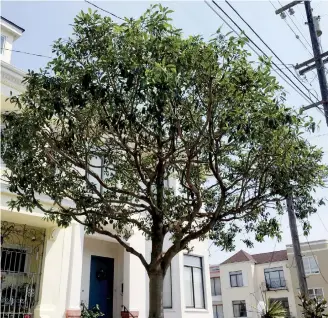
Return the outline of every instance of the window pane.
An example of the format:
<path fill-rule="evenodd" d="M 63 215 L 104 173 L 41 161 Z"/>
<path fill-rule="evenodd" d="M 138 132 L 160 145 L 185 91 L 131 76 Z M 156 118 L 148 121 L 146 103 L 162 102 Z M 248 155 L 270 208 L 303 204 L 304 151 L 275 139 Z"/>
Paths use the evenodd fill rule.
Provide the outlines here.
<path fill-rule="evenodd" d="M 303 258 L 303 263 L 306 275 L 307 274 L 311 273 L 310 272 L 310 269 L 309 262 L 308 258 Z"/>
<path fill-rule="evenodd" d="M 218 317 L 221 318 L 223 318 L 223 307 L 224 306 L 220 305 L 218 306 L 217 307 Z"/>
<path fill-rule="evenodd" d="M 318 273 L 319 271 L 319 269 L 315 258 L 314 257 L 310 257 L 309 260 L 311 271 L 313 273 Z"/>
<path fill-rule="evenodd" d="M 164 308 L 172 308 L 172 289 L 171 282 L 172 284 L 171 275 L 171 266 L 169 266 L 169 267 L 164 278 L 163 289 L 163 304 Z"/>
<path fill-rule="evenodd" d="M 318 296 L 323 296 L 323 291 L 320 287 L 319 289 L 315 289 L 315 295 Z"/>
<path fill-rule="evenodd" d="M 214 296 L 215 294 L 215 278 L 212 278 L 210 279 L 211 283 L 211 295 Z"/>
<path fill-rule="evenodd" d="M 190 266 L 201 267 L 201 258 L 199 257 L 187 255 L 184 255 L 184 265 Z"/>
<path fill-rule="evenodd" d="M 215 305 L 213 305 L 213 318 L 219 318 L 218 315 L 217 310 L 217 306 Z"/>
<path fill-rule="evenodd" d="M 231 288 L 232 287 L 236 287 L 237 285 L 237 279 L 236 275 L 230 275 Z"/>
<path fill-rule="evenodd" d="M 233 307 L 233 311 L 234 317 L 240 317 L 239 306 L 238 304 L 234 304 Z"/>
<path fill-rule="evenodd" d="M 238 274 L 237 277 L 237 284 L 239 287 L 244 285 L 243 284 L 242 274 Z"/>
<path fill-rule="evenodd" d="M 192 272 L 192 268 L 188 267 L 184 267 L 184 281 L 185 299 L 185 303 L 186 307 L 194 307 L 193 299 L 192 282 L 192 275 L 191 270 Z"/>
<path fill-rule="evenodd" d="M 199 268 L 193 268 L 194 287 L 195 303 L 195 307 L 198 308 L 204 308 L 204 300 L 203 289 L 202 274 L 202 270 Z"/>
<path fill-rule="evenodd" d="M 221 295 L 221 285 L 220 278 L 215 278 L 215 287 L 216 295 Z"/>
<path fill-rule="evenodd" d="M 3 50 L 5 45 L 5 38 L 6 40 L 5 36 L 1 35 L 1 44 L 0 53 L 3 54 Z"/>

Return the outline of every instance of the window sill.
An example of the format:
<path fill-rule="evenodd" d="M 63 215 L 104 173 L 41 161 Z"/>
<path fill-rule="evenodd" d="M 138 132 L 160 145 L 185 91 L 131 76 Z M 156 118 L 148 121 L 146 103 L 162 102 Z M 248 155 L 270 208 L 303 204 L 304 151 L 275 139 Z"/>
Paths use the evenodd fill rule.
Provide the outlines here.
<path fill-rule="evenodd" d="M 320 271 L 319 273 L 305 273 L 306 276 L 316 275 L 320 275 Z"/>
<path fill-rule="evenodd" d="M 210 312 L 206 309 L 196 308 L 187 308 L 186 307 L 185 312 L 195 312 L 204 313 L 208 313 Z"/>
<path fill-rule="evenodd" d="M 164 312 L 175 312 L 177 311 L 171 308 L 164 308 Z"/>

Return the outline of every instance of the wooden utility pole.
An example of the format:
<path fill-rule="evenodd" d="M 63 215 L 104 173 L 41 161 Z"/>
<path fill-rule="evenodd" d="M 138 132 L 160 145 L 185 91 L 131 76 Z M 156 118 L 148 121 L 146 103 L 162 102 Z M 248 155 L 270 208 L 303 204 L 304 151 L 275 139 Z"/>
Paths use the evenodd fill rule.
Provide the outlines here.
<path fill-rule="evenodd" d="M 321 101 L 314 103 L 308 106 L 303 107 L 303 111 L 317 106 L 323 104 L 326 121 L 328 126 L 328 92 L 327 81 L 324 67 L 324 63 L 328 63 L 328 59 L 323 59 L 323 57 L 327 56 L 328 52 L 321 54 L 316 27 L 314 24 L 314 19 L 312 13 L 311 5 L 309 0 L 305 0 L 304 3 L 307 17 L 313 52 L 313 58 L 302 63 L 296 65 L 295 69 L 304 69 L 299 71 L 301 75 L 315 68 L 317 69 L 318 78 L 319 82 L 322 99 Z M 290 228 L 296 265 L 297 269 L 300 291 L 303 296 L 309 297 L 306 278 L 300 245 L 297 227 L 296 216 L 294 210 L 293 199 L 292 194 L 288 194 L 286 201 Z M 303 1 L 294 1 L 274 11 L 277 14 L 283 14 L 284 11 L 288 10 L 294 6 L 299 4 Z M 312 65 L 308 66 L 309 63 L 313 63 Z"/>
<path fill-rule="evenodd" d="M 304 1 L 307 18 L 307 22 L 309 29 L 311 40 L 313 51 L 318 77 L 324 110 L 327 126 L 328 124 L 328 89 L 327 80 L 325 72 L 324 63 L 322 59 L 321 54 L 318 37 L 316 31 L 313 18 L 311 5 L 311 1 Z"/>
<path fill-rule="evenodd" d="M 289 195 L 286 200 L 291 234 L 293 246 L 294 255 L 297 269 L 299 283 L 300 291 L 302 295 L 308 297 L 309 296 L 306 278 L 300 245 L 298 232 L 295 211 L 294 213 L 294 208 L 292 195 Z"/>

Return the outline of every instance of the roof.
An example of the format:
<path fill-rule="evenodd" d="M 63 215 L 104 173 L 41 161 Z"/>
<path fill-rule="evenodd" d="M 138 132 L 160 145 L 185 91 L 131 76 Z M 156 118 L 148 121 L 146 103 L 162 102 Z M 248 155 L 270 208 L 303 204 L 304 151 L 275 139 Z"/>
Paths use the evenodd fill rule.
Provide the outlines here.
<path fill-rule="evenodd" d="M 277 262 L 281 261 L 288 260 L 287 254 L 287 250 L 279 250 L 281 251 L 267 252 L 268 253 L 253 254 L 252 256 L 255 260 L 257 265 L 258 264 L 269 263 L 273 262 Z"/>
<path fill-rule="evenodd" d="M 251 255 L 246 252 L 242 250 L 241 250 L 235 254 L 222 263 L 223 264 L 236 263 L 241 262 L 245 262 L 250 261 L 255 263 L 256 264 L 261 264 L 275 262 L 283 261 L 288 259 L 287 254 L 287 250 L 283 250 L 264 253 L 254 254 Z"/>
<path fill-rule="evenodd" d="M 11 21 L 7 19 L 2 16 L 0 16 L 1 18 L 1 20 L 3 20 L 13 26 L 18 29 L 22 32 L 25 32 L 25 29 L 24 29 Z"/>
<path fill-rule="evenodd" d="M 242 262 L 251 261 L 255 262 L 251 255 L 246 252 L 242 250 L 241 250 L 235 254 L 222 263 L 223 264 L 233 263 Z"/>

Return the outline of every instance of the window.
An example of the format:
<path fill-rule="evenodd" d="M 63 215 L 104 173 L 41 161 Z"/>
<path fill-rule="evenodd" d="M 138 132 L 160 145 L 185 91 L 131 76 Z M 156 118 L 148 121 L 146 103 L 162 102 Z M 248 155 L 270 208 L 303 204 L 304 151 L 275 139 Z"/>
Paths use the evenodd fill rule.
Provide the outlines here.
<path fill-rule="evenodd" d="M 163 307 L 166 308 L 172 308 L 172 272 L 171 265 L 170 265 L 165 275 L 163 285 Z"/>
<path fill-rule="evenodd" d="M 184 279 L 185 299 L 185 303 L 187 308 L 205 308 L 205 306 L 203 276 L 202 259 L 198 257 L 188 255 L 184 255 Z"/>
<path fill-rule="evenodd" d="M 11 272 L 18 273 L 24 273 L 25 271 L 26 257 L 26 250 L 22 249 L 10 248 L 2 248 L 1 251 L 1 271 Z"/>
<path fill-rule="evenodd" d="M 285 288 L 286 286 L 286 282 L 284 278 L 284 274 L 283 269 L 282 267 L 278 267 L 274 268 L 264 269 L 265 279 L 266 285 L 268 289 L 272 289 Z"/>
<path fill-rule="evenodd" d="M 247 317 L 246 305 L 245 301 L 233 301 L 232 303 L 233 307 L 233 311 L 234 317 Z"/>
<path fill-rule="evenodd" d="M 230 281 L 231 287 L 242 287 L 243 285 L 242 271 L 237 271 L 235 272 L 231 272 L 229 273 L 230 277 Z"/>
<path fill-rule="evenodd" d="M 220 278 L 218 277 L 214 277 L 210 279 L 211 283 L 211 288 L 212 296 L 221 295 L 221 285 Z"/>
<path fill-rule="evenodd" d="M 213 318 L 223 318 L 223 306 L 221 305 L 214 305 L 212 306 L 213 310 Z"/>
<path fill-rule="evenodd" d="M 281 302 L 282 305 L 286 311 L 286 317 L 290 317 L 289 305 L 288 298 L 286 297 L 282 298 L 278 298 L 268 299 L 271 301 L 276 301 Z"/>
<path fill-rule="evenodd" d="M 307 274 L 315 274 L 320 272 L 319 269 L 317 262 L 314 256 L 306 256 L 308 257 L 303 257 L 303 262 L 306 275 Z"/>
<path fill-rule="evenodd" d="M 4 35 L 1 35 L 1 41 L 0 54 L 3 54 L 5 46 L 6 38 Z"/>
<path fill-rule="evenodd" d="M 308 289 L 309 293 L 309 297 L 313 299 L 316 298 L 323 298 L 323 289 L 321 288 L 310 288 L 312 289 Z"/>

